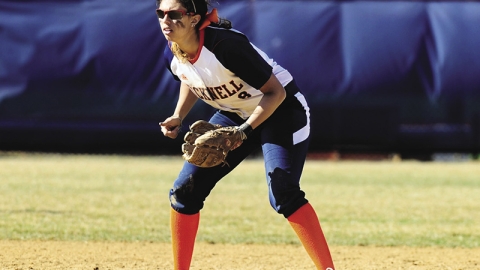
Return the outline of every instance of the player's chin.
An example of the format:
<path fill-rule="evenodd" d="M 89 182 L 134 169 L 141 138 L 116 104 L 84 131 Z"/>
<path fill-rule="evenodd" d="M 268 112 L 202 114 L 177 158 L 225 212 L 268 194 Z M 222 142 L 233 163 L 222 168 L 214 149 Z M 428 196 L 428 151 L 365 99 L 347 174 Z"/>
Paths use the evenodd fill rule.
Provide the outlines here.
<path fill-rule="evenodd" d="M 173 41 L 170 35 L 164 33 L 164 36 L 166 40 L 172 42 Z"/>

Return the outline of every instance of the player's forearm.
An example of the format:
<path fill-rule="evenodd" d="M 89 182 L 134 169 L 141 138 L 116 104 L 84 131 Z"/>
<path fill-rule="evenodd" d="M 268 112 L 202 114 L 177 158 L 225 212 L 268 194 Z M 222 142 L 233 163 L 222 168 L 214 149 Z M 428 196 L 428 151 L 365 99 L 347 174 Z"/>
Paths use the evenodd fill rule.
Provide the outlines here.
<path fill-rule="evenodd" d="M 286 96 L 285 90 L 276 77 L 272 74 L 271 78 L 267 82 L 260 90 L 262 91 L 264 95 L 255 109 L 251 116 L 246 121 L 251 127 L 255 129 L 257 127 L 272 115 L 278 107 L 282 103 Z"/>
<path fill-rule="evenodd" d="M 266 94 L 268 95 L 264 95 L 252 114 L 247 121 L 248 124 L 254 129 L 257 127 L 272 115 L 276 109 L 280 105 L 283 100 L 282 98 L 277 95 L 276 95 Z"/>
<path fill-rule="evenodd" d="M 183 120 L 191 110 L 198 99 L 198 98 L 195 94 L 191 92 L 187 85 L 183 84 L 180 87 L 180 92 L 176 107 L 173 115 L 180 117 Z"/>

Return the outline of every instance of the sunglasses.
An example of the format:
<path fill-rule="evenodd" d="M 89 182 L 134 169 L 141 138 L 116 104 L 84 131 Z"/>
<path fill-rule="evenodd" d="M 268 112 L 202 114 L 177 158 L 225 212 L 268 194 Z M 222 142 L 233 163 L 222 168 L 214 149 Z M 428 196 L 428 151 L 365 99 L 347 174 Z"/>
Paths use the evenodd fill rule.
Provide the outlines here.
<path fill-rule="evenodd" d="M 172 20 L 180 20 L 186 15 L 193 15 L 196 13 L 192 12 L 188 12 L 181 10 L 174 10 L 164 11 L 160 9 L 156 9 L 156 13 L 159 19 L 164 19 L 168 14 L 168 17 Z"/>

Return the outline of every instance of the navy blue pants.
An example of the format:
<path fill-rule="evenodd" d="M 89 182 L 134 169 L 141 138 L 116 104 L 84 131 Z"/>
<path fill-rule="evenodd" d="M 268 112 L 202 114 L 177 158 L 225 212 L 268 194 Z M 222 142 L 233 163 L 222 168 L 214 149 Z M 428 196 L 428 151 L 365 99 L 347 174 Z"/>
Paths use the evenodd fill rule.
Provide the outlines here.
<path fill-rule="evenodd" d="M 219 181 L 232 170 L 251 153 L 261 147 L 263 154 L 270 201 L 271 206 L 279 213 L 288 217 L 299 208 L 308 202 L 305 197 L 305 193 L 300 189 L 300 180 L 307 152 L 310 132 L 309 109 L 302 94 L 298 92 L 289 95 L 276 111 L 263 123 L 252 132 L 239 148 L 229 152 L 226 160 L 230 166 L 222 165 L 210 168 L 200 168 L 189 163 L 185 162 L 183 167 L 170 192 L 170 200 L 172 208 L 183 214 L 196 214 L 203 208 L 205 200 L 218 181 Z M 245 121 L 233 113 L 218 111 L 211 118 L 209 122 L 226 126 L 237 126 Z"/>

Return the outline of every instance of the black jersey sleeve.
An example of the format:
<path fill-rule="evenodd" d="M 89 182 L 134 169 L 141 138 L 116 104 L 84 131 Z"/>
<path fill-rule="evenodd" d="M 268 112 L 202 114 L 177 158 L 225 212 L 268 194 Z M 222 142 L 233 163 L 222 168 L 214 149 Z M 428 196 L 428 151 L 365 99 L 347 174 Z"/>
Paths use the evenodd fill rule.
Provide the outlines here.
<path fill-rule="evenodd" d="M 227 38 L 219 41 L 214 48 L 214 52 L 218 59 L 222 64 L 226 68 L 253 87 L 259 89 L 268 81 L 272 73 L 272 68 L 250 43 L 247 38 L 242 35 L 238 35 L 236 38 Z"/>

